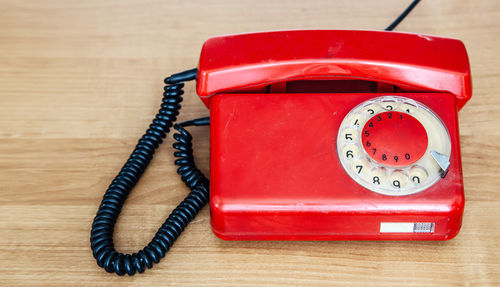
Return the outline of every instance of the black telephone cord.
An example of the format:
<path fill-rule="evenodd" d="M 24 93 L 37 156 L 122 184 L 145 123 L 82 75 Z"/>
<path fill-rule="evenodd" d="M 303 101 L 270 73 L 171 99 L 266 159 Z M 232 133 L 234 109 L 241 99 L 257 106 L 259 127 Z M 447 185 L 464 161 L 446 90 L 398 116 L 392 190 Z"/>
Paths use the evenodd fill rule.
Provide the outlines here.
<path fill-rule="evenodd" d="M 387 28 L 386 26 L 385 31 L 392 31 L 397 27 L 399 23 L 403 21 L 406 16 L 415 8 L 420 1 L 421 0 L 415 0 L 410 3 L 410 5 L 391 23 Z"/>
<path fill-rule="evenodd" d="M 174 154 L 176 158 L 175 163 L 179 167 L 177 171 L 183 181 L 191 190 L 189 194 L 172 212 L 157 232 L 151 242 L 141 250 L 132 254 L 124 254 L 116 251 L 113 241 L 114 226 L 127 197 L 144 172 L 158 147 L 163 141 L 178 116 L 181 106 L 184 82 L 195 79 L 197 70 L 193 69 L 181 73 L 175 74 L 165 79 L 165 87 L 161 107 L 146 132 L 141 138 L 127 161 L 106 191 L 92 225 L 90 242 L 94 257 L 100 267 L 102 267 L 108 272 L 120 275 L 133 275 L 137 272 L 141 273 L 160 261 L 187 225 L 206 204 L 209 198 L 209 181 L 195 165 L 192 146 L 192 136 L 183 128 L 192 125 L 209 125 L 209 117 L 183 122 L 173 126 L 179 132 L 174 134 L 176 142 L 172 145 L 176 150 Z"/>

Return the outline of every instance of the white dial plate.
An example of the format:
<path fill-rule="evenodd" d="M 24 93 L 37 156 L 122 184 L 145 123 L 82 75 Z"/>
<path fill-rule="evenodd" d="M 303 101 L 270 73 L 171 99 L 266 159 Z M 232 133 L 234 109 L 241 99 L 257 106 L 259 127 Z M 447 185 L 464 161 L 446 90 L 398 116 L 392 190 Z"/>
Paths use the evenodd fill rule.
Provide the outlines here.
<path fill-rule="evenodd" d="M 366 101 L 357 106 L 347 114 L 341 124 L 337 138 L 337 150 L 342 166 L 352 179 L 369 190 L 386 195 L 399 196 L 412 194 L 420 192 L 430 187 L 440 179 L 443 172 L 440 166 L 431 154 L 433 152 L 449 158 L 451 151 L 451 143 L 448 131 L 437 115 L 432 112 L 429 108 L 414 100 L 396 96 L 383 96 Z M 407 166 L 392 166 L 377 162 L 365 151 L 361 141 L 361 132 L 368 120 L 377 115 L 389 111 L 395 111 L 410 115 L 421 123 L 427 134 L 428 143 L 427 148 L 423 156 L 415 162 Z"/>

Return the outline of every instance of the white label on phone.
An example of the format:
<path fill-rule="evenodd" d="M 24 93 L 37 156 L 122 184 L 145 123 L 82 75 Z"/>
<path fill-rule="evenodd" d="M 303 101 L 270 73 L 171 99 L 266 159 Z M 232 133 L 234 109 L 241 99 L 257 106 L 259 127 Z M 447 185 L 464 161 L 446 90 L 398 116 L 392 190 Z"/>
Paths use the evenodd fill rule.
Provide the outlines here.
<path fill-rule="evenodd" d="M 381 222 L 380 227 L 380 232 L 383 233 L 430 233 L 434 232 L 435 224 L 430 222 L 420 222 L 416 223 L 412 222 Z"/>

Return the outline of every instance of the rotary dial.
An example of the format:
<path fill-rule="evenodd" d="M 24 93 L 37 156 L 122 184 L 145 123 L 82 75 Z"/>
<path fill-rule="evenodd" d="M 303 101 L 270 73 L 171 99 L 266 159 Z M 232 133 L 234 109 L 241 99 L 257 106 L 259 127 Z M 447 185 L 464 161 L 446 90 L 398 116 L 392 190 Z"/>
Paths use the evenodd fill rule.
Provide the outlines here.
<path fill-rule="evenodd" d="M 372 191 L 387 195 L 409 195 L 425 190 L 431 186 L 444 176 L 449 165 L 449 158 L 451 151 L 451 143 L 447 129 L 439 118 L 428 108 L 422 104 L 413 100 L 401 97 L 391 96 L 384 96 L 367 101 L 357 106 L 346 116 L 341 125 L 337 139 L 337 150 L 342 165 L 348 174 L 359 184 Z"/>

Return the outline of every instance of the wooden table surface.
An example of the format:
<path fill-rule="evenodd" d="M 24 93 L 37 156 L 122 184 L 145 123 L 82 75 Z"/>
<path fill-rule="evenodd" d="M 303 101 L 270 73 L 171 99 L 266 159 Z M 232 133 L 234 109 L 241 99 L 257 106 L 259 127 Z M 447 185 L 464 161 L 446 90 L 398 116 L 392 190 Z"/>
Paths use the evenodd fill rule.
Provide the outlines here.
<path fill-rule="evenodd" d="M 34 1 L 0 0 L 0 286 L 128 286 L 335 286 L 499 286 L 500 279 L 500 1 L 423 1 L 396 30 L 441 35 L 462 39 L 467 46 L 472 67 L 474 92 L 473 98 L 459 114 L 466 204 L 462 231 L 455 239 L 445 242 L 225 242 L 214 236 L 209 225 L 209 211 L 207 206 L 187 229 L 161 263 L 142 275 L 131 277 L 108 274 L 96 266 L 89 245 L 90 226 L 105 189 L 126 159 L 158 108 L 164 76 L 196 66 L 201 45 L 208 36 L 251 31 L 307 28 L 382 29 L 402 11 L 409 1 L 386 0 L 382 1 L 229 1 L 100 0 L 88 1 Z M 169 137 L 129 198 L 117 225 L 115 235 L 116 246 L 120 251 L 133 252 L 147 243 L 172 209 L 188 192 L 176 174 Z M 184 120 L 208 114 L 189 82 L 180 119 Z M 202 170 L 208 172 L 208 128 L 194 127 L 196 158 Z"/>

